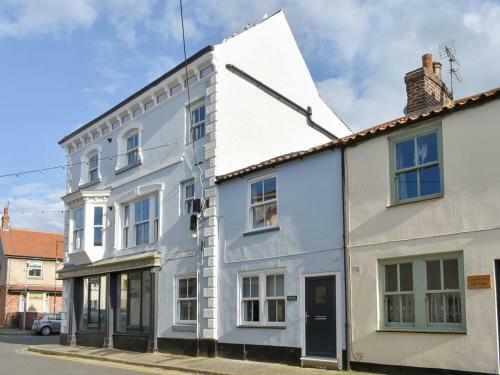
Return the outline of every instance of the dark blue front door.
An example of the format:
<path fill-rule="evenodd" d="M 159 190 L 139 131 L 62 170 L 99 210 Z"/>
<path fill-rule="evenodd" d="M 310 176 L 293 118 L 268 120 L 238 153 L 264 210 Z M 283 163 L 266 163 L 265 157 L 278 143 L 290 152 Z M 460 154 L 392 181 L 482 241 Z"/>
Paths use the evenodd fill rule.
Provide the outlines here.
<path fill-rule="evenodd" d="M 336 315 L 335 304 L 336 296 L 335 281 L 335 276 L 327 276 L 323 277 L 316 277 L 306 278 L 305 284 L 306 332 L 306 356 L 321 356 L 336 357 Z"/>

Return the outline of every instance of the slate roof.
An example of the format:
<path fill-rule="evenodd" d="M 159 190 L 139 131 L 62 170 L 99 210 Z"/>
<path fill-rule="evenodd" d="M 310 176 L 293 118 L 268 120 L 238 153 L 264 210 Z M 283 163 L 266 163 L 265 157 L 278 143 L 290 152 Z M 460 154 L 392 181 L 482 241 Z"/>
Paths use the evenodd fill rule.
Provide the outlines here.
<path fill-rule="evenodd" d="M 216 183 L 221 183 L 262 170 L 319 153 L 324 151 L 342 147 L 348 147 L 371 138 L 423 121 L 437 117 L 485 103 L 492 100 L 500 98 L 500 86 L 494 89 L 479 93 L 475 95 L 456 100 L 451 104 L 447 106 L 437 107 L 424 112 L 391 120 L 367 129 L 339 139 L 306 150 L 294 152 L 278 156 L 238 170 L 222 175 L 216 177 Z"/>
<path fill-rule="evenodd" d="M 35 258 L 42 259 L 54 259 L 57 251 L 57 258 L 62 260 L 64 253 L 64 237 L 62 233 L 42 232 L 37 231 L 11 228 L 9 231 L 0 231 L 0 250 L 2 250 L 5 256 L 10 257 Z"/>

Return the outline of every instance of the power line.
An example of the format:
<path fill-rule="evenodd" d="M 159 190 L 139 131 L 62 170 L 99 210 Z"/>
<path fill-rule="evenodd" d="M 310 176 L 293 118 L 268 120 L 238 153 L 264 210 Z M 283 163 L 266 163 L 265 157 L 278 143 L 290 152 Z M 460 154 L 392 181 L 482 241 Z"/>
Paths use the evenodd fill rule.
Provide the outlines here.
<path fill-rule="evenodd" d="M 28 170 L 16 172 L 0 175 L 0 178 L 13 177 L 19 177 L 23 175 L 29 174 L 40 173 L 48 171 L 60 169 L 64 169 L 79 165 L 86 164 L 88 165 L 89 163 L 87 160 L 82 162 L 78 162 L 66 164 L 62 164 L 38 169 Z M 177 144 L 177 142 L 173 142 L 175 143 L 164 144 L 148 148 L 143 148 L 140 150 L 141 152 L 154 150 L 172 145 Z M 127 153 L 120 153 L 122 154 L 117 154 L 104 157 L 98 158 L 99 161 L 104 160 L 111 160 L 118 157 L 127 155 Z"/>
<path fill-rule="evenodd" d="M 40 214 L 59 213 L 64 213 L 64 210 L 9 210 L 9 214 L 13 214 L 11 213 L 18 214 Z"/>

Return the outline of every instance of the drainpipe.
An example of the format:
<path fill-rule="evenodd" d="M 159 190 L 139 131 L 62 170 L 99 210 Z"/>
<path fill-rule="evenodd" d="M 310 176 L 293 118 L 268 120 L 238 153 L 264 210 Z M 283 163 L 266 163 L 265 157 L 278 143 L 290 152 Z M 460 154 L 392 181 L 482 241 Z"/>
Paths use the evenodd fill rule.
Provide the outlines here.
<path fill-rule="evenodd" d="M 349 371 L 351 370 L 350 361 L 350 352 L 351 344 L 350 339 L 351 335 L 350 310 L 350 303 L 349 305 L 350 297 L 350 259 L 347 244 L 347 240 L 348 236 L 347 232 L 346 215 L 346 207 L 347 203 L 346 194 L 346 166 L 345 147 L 341 147 L 341 163 L 342 185 L 342 198 L 343 202 L 342 207 L 343 229 L 344 264 L 344 282 L 345 290 L 344 294 L 345 300 L 345 331 L 346 353 L 346 357 L 345 370 Z"/>

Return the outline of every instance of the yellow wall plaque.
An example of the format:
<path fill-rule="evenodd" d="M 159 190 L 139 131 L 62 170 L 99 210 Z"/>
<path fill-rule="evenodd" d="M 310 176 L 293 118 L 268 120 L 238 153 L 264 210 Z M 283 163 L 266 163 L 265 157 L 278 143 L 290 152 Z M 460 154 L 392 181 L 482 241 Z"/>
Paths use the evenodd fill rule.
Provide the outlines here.
<path fill-rule="evenodd" d="M 470 275 L 472 276 L 467 276 L 467 285 L 468 289 L 488 289 L 492 287 L 492 279 L 491 275 Z"/>

